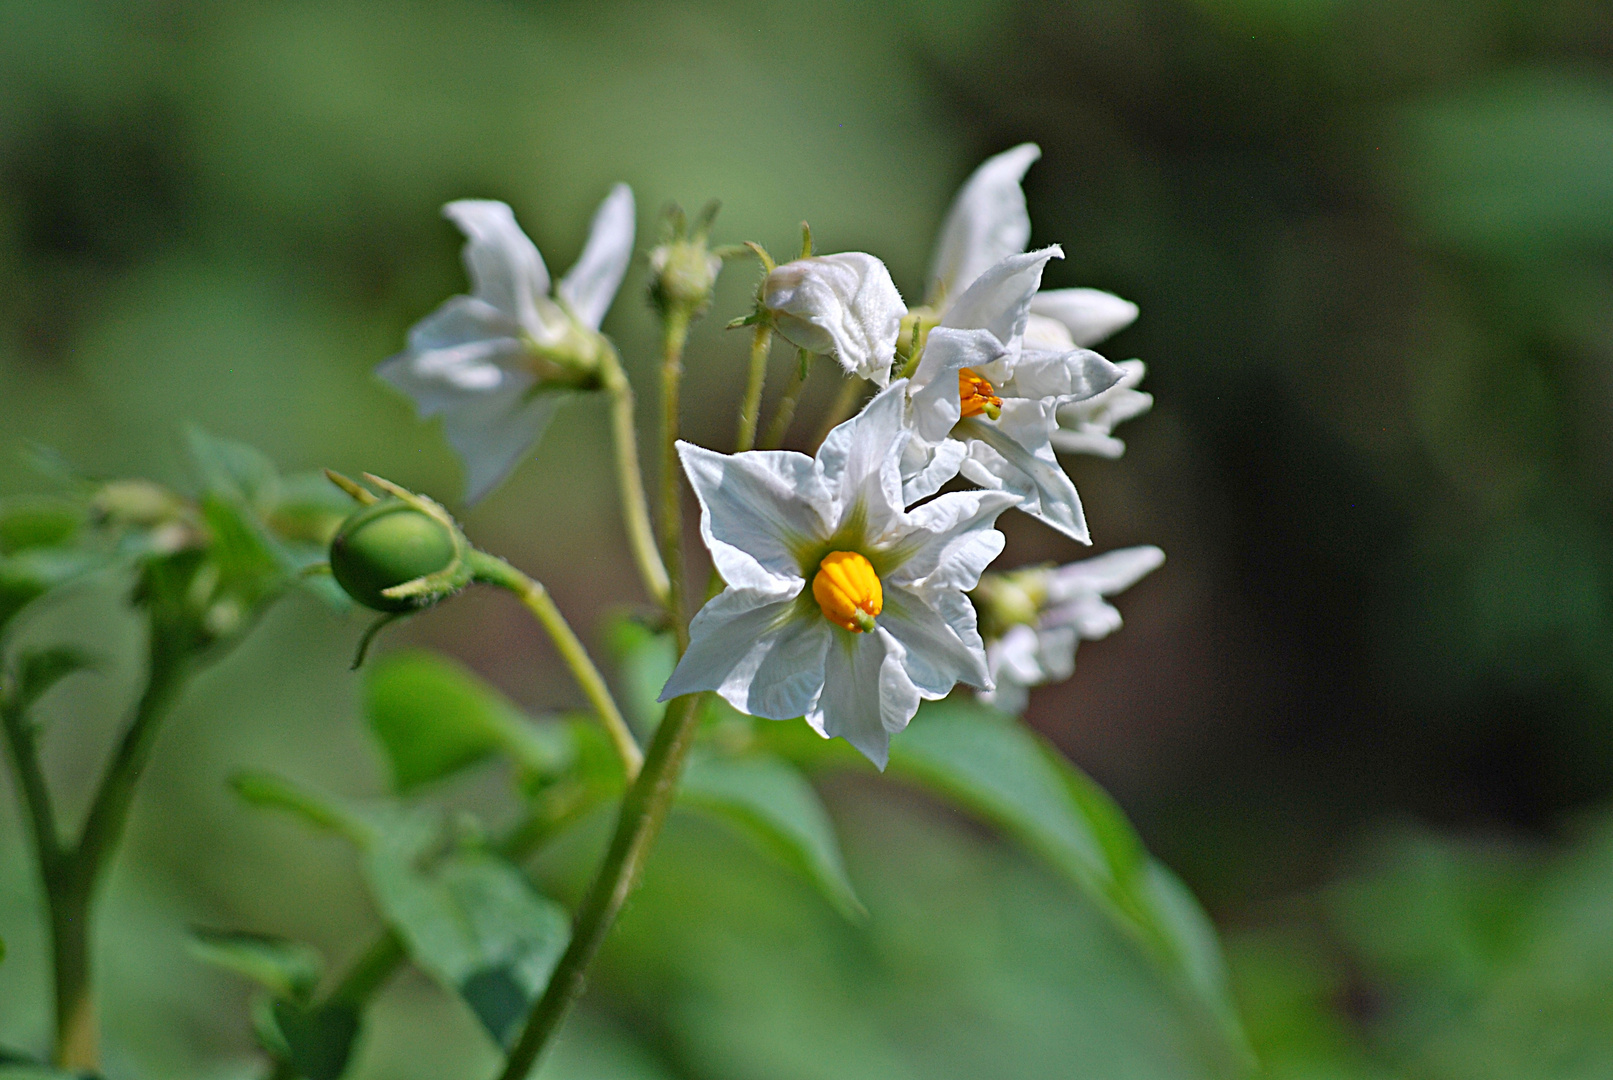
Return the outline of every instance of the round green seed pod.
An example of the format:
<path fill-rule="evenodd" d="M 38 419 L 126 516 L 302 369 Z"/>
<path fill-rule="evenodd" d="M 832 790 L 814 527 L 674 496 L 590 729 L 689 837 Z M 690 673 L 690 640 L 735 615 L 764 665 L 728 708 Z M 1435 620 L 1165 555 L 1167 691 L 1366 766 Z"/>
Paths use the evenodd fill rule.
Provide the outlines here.
<path fill-rule="evenodd" d="M 454 540 L 449 530 L 436 520 L 395 498 L 364 506 L 345 520 L 332 540 L 329 561 L 334 578 L 353 600 L 364 606 L 382 612 L 403 612 L 422 605 L 420 598 L 393 598 L 382 595 L 382 591 L 442 570 L 452 562 L 455 553 Z"/>

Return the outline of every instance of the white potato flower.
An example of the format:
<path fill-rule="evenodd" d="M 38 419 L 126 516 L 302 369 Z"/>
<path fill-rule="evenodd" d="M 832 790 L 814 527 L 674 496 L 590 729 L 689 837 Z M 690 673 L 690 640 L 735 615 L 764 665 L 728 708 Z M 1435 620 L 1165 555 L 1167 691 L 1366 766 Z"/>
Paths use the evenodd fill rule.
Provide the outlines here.
<path fill-rule="evenodd" d="M 988 663 L 995 688 L 978 692 L 978 698 L 1013 714 L 1024 710 L 1030 687 L 1068 679 L 1073 672 L 1078 641 L 1102 639 L 1122 626 L 1121 613 L 1104 599 L 1128 588 L 1163 563 L 1165 554 L 1157 547 L 1139 545 L 1058 567 L 1037 567 L 986 576 L 972 595 L 986 628 Z"/>
<path fill-rule="evenodd" d="M 1119 382 L 1094 397 L 1060 406 L 1056 414 L 1058 429 L 1050 436 L 1054 449 L 1061 452 L 1090 454 L 1111 459 L 1119 458 L 1125 451 L 1125 443 L 1112 435 L 1113 428 L 1119 423 L 1147 412 L 1153 406 L 1154 396 L 1136 389 L 1146 371 L 1143 361 L 1133 359 L 1119 362 L 1116 366 L 1124 373 Z"/>
<path fill-rule="evenodd" d="M 999 514 L 1018 500 L 1007 492 L 975 491 L 944 494 L 911 510 L 905 509 L 898 462 L 909 431 L 904 421 L 906 386 L 899 381 L 874 398 L 861 414 L 833 429 L 814 458 L 790 451 L 756 451 L 727 455 L 679 442 L 680 458 L 701 505 L 701 534 L 727 587 L 694 617 L 689 647 L 661 694 L 662 699 L 713 689 L 736 708 L 751 715 L 782 720 L 801 716 L 824 737 L 843 737 L 883 769 L 891 735 L 905 728 L 922 700 L 943 698 L 959 681 L 984 689 L 990 686 L 986 657 L 968 592 L 1005 543 L 993 526 Z"/>
<path fill-rule="evenodd" d="M 852 252 L 803 258 L 774 268 L 768 275 L 762 288 L 762 304 L 771 314 L 776 332 L 791 343 L 810 352 L 833 356 L 847 372 L 870 380 L 882 388 L 888 384 L 900 326 L 907 309 L 883 262 L 870 254 Z"/>
<path fill-rule="evenodd" d="M 635 206 L 630 187 L 618 183 L 596 211 L 587 243 L 577 262 L 552 291 L 549 274 L 539 251 L 518 225 L 508 204 L 489 200 L 461 200 L 447 204 L 442 211 L 467 237 L 463 255 L 473 294 L 452 297 L 411 329 L 406 350 L 382 363 L 376 373 L 414 400 L 422 418 L 442 414 L 445 434 L 467 468 L 467 500 L 477 500 L 500 482 L 538 440 L 557 406 L 569 391 L 594 387 L 604 342 L 597 330 L 620 285 L 634 248 Z"/>
<path fill-rule="evenodd" d="M 1059 408 L 1097 396 L 1123 379 L 1122 369 L 1086 349 L 1043 350 L 1025 339 L 1031 304 L 1047 260 L 1062 253 L 1056 246 L 1030 253 L 1010 255 L 980 275 L 948 309 L 940 325 L 929 331 L 909 385 L 913 437 L 903 458 L 903 477 L 909 502 L 930 495 L 956 471 L 983 487 L 1008 491 L 1020 497 L 1019 508 L 1081 543 L 1090 539 L 1077 491 L 1058 463 L 1051 441 Z"/>
<path fill-rule="evenodd" d="M 925 302 L 938 319 L 987 270 L 1009 256 L 1024 253 L 1032 230 L 1021 182 L 1026 171 L 1042 154 L 1034 143 L 1025 143 L 985 160 L 959 190 L 943 224 L 930 269 Z M 1098 289 L 1076 288 L 1041 291 L 1033 296 L 1025 337 L 1028 344 L 1051 351 L 1093 346 L 1134 322 L 1139 312 L 1135 304 Z"/>

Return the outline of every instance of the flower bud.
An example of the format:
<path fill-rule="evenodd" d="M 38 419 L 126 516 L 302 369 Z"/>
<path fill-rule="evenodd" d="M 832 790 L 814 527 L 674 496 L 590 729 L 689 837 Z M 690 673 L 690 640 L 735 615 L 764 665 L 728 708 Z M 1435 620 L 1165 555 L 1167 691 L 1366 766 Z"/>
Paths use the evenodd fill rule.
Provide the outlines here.
<path fill-rule="evenodd" d="M 386 499 L 359 509 L 343 523 L 330 544 L 330 567 L 335 580 L 354 601 L 373 610 L 396 613 L 422 607 L 436 600 L 434 596 L 396 598 L 383 595 L 384 591 L 447 569 L 456 557 L 455 537 L 443 523 L 400 499 Z"/>
<path fill-rule="evenodd" d="M 888 382 L 902 320 L 908 312 L 883 262 L 865 253 L 852 252 L 803 258 L 774 268 L 762 284 L 761 303 L 771 315 L 778 334 L 801 349 L 834 357 L 848 373 L 870 379 L 883 388 Z"/>
<path fill-rule="evenodd" d="M 703 237 L 676 239 L 658 246 L 650 251 L 649 260 L 653 276 L 651 287 L 653 300 L 663 309 L 680 308 L 691 313 L 701 313 L 709 304 L 715 283 L 722 266 L 722 258 L 709 250 Z"/>

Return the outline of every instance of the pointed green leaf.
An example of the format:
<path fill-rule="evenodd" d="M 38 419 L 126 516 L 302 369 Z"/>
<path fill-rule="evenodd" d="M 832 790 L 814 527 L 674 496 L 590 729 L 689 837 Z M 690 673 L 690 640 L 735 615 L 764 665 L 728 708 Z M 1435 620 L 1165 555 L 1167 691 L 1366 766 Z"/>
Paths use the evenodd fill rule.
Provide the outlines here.
<path fill-rule="evenodd" d="M 369 668 L 364 701 L 366 716 L 389 761 L 395 791 L 402 794 L 471 766 L 495 753 L 505 753 L 525 770 L 543 776 L 554 776 L 569 766 L 576 753 L 567 728 L 557 724 L 541 724 L 529 717 L 483 679 L 448 658 L 422 651 L 389 655 Z"/>
<path fill-rule="evenodd" d="M 86 511 L 81 503 L 59 498 L 26 496 L 0 501 L 0 554 L 12 555 L 25 550 L 63 546 L 72 539 L 86 521 Z"/>
<path fill-rule="evenodd" d="M 352 1004 L 331 1004 L 309 1008 L 290 1001 L 263 996 L 254 1001 L 254 1027 L 259 1041 L 267 1052 L 277 1060 L 289 1063 L 302 1080 L 338 1080 L 346 1070 L 360 1026 L 360 1014 Z"/>
<path fill-rule="evenodd" d="M 702 754 L 690 761 L 682 779 L 678 796 L 680 805 L 698 809 L 730 824 L 806 878 L 840 913 L 857 920 L 867 915 L 850 882 L 831 821 L 814 788 L 795 767 L 779 759 L 768 757 L 728 759 Z"/>
<path fill-rule="evenodd" d="M 14 707 L 25 713 L 57 683 L 71 674 L 96 667 L 99 660 L 90 653 L 72 646 L 58 646 L 26 653 L 19 660 Z"/>
<path fill-rule="evenodd" d="M 368 847 L 382 828 L 389 825 L 394 815 L 380 809 L 359 807 L 346 800 L 311 791 L 287 779 L 265 772 L 243 771 L 231 777 L 228 784 L 236 794 L 251 805 L 287 812 L 318 830 L 334 832 L 360 847 Z"/>
<path fill-rule="evenodd" d="M 318 952 L 308 945 L 273 936 L 241 931 L 228 931 L 192 928 L 189 952 L 197 959 L 254 981 L 278 997 L 293 1002 L 304 1003 L 309 999 L 322 974 L 323 962 Z"/>
<path fill-rule="evenodd" d="M 570 917 L 563 907 L 536 892 L 517 867 L 489 852 L 473 849 L 451 849 L 432 860 L 433 849 L 441 842 L 437 817 L 424 812 L 411 815 L 379 840 L 365 860 L 366 876 L 382 912 L 404 941 L 412 958 L 425 970 L 463 998 L 496 1041 L 504 1046 L 514 1034 L 518 1022 L 545 988 L 554 966 L 569 941 Z"/>
<path fill-rule="evenodd" d="M 204 494 L 232 500 L 262 515 L 270 512 L 278 499 L 278 473 L 272 461 L 260 451 L 246 444 L 219 438 L 193 426 L 186 431 L 187 448 Z"/>
<path fill-rule="evenodd" d="M 1043 857 L 1145 945 L 1196 996 L 1216 1022 L 1231 1052 L 1240 1057 L 1248 1052 L 1228 987 L 1224 963 L 1212 925 L 1184 886 L 1150 856 L 1115 802 L 1052 746 L 1016 720 L 972 701 L 949 700 L 925 706 L 907 730 L 892 741 L 889 771 L 939 793 L 998 825 Z"/>

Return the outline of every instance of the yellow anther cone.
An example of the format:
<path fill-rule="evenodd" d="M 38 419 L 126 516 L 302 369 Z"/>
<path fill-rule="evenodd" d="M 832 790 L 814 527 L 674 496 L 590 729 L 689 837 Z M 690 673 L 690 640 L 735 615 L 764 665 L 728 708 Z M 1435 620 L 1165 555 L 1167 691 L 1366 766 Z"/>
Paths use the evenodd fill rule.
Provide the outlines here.
<path fill-rule="evenodd" d="M 824 557 L 812 582 L 812 593 L 824 615 L 829 621 L 851 632 L 871 632 L 875 625 L 874 619 L 883 609 L 883 596 L 881 583 L 868 559 L 857 552 L 835 551 Z"/>

